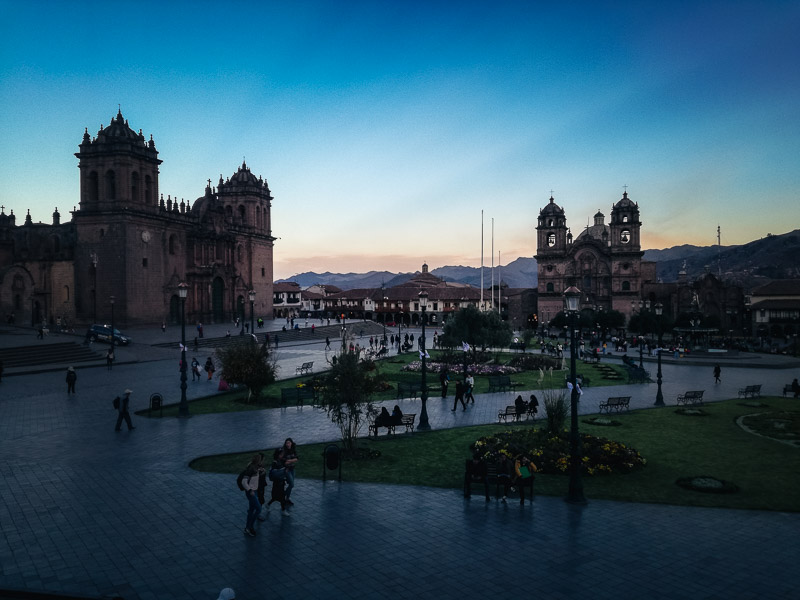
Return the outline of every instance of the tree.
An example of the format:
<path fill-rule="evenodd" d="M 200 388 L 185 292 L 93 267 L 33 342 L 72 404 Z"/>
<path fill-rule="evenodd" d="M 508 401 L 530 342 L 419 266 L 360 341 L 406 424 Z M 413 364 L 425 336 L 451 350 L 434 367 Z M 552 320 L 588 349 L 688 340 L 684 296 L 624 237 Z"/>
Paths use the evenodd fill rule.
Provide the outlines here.
<path fill-rule="evenodd" d="M 248 390 L 247 402 L 254 402 L 258 397 L 262 389 L 275 381 L 277 368 L 265 347 L 260 347 L 248 338 L 244 343 L 233 344 L 217 350 L 216 355 L 222 366 L 221 376 L 227 383 L 244 385 Z"/>
<path fill-rule="evenodd" d="M 496 311 L 482 312 L 472 305 L 457 311 L 454 316 L 447 321 L 444 327 L 441 343 L 447 347 L 460 347 L 462 342 L 468 343 L 471 348 L 482 347 L 506 347 L 510 344 L 512 337 L 512 332 L 508 323 L 503 321 Z"/>
<path fill-rule="evenodd" d="M 342 352 L 335 361 L 331 360 L 331 368 L 322 379 L 321 406 L 330 418 L 340 429 L 342 443 L 345 450 L 352 455 L 356 451 L 358 435 L 369 414 L 374 412 L 372 397 L 380 388 L 383 379 L 374 361 L 361 361 L 357 352 Z"/>

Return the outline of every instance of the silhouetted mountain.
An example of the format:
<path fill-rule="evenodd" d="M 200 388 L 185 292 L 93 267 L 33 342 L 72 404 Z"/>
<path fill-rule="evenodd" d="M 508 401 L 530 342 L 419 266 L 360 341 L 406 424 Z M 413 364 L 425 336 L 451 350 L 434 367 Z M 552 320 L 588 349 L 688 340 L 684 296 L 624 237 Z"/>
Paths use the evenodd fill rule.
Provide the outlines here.
<path fill-rule="evenodd" d="M 693 280 L 708 272 L 722 275 L 723 279 L 735 282 L 747 290 L 773 279 L 800 278 L 800 229 L 785 234 L 773 235 L 742 245 L 722 246 L 702 246 L 685 245 L 659 250 L 645 250 L 644 259 L 656 262 L 659 280 L 666 282 L 675 282 L 685 262 L 688 279 Z M 281 281 L 295 281 L 303 288 L 316 284 L 331 284 L 345 290 L 356 288 L 379 288 L 383 282 L 388 288 L 408 281 L 415 273 L 394 274 L 386 271 L 372 271 L 363 274 L 351 273 L 343 274 L 306 272 Z M 512 288 L 536 288 L 538 280 L 536 260 L 530 257 L 521 257 L 503 266 L 495 267 L 495 278 Z M 432 269 L 431 273 L 446 280 L 481 287 L 480 267 L 445 266 Z M 484 267 L 484 287 L 488 288 L 492 282 L 491 267 Z"/>

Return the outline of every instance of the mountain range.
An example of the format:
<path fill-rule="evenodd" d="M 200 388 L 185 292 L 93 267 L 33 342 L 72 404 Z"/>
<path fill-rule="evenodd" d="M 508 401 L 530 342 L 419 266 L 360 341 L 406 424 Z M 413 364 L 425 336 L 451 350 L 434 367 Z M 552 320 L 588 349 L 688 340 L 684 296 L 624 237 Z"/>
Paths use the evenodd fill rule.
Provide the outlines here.
<path fill-rule="evenodd" d="M 800 278 L 800 229 L 785 234 L 768 236 L 742 245 L 720 246 L 705 246 L 684 245 L 658 250 L 651 249 L 644 252 L 644 259 L 657 263 L 657 275 L 662 282 L 675 282 L 684 265 L 689 279 L 693 280 L 709 272 L 735 284 L 742 286 L 746 291 L 774 279 Z M 390 287 L 409 281 L 416 273 L 392 273 L 388 271 L 370 271 L 366 273 L 326 273 L 305 272 L 280 281 L 294 281 L 303 288 L 316 284 L 333 285 L 343 289 Z M 505 265 L 496 267 L 494 277 L 512 288 L 532 288 L 537 286 L 537 261 L 531 257 L 520 257 Z M 481 267 L 459 266 L 438 267 L 429 271 L 434 275 L 448 281 L 458 282 L 481 287 Z M 492 276 L 490 267 L 483 267 L 483 285 L 488 288 L 491 284 Z"/>

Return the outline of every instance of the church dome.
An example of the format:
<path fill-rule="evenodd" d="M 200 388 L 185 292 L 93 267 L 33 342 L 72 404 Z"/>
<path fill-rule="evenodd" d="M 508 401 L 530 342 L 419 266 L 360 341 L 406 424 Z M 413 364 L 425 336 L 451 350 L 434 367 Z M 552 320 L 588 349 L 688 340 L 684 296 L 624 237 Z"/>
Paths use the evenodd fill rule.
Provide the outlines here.
<path fill-rule="evenodd" d="M 127 120 L 124 119 L 120 110 L 115 118 L 113 118 L 109 126 L 100 130 L 97 135 L 98 141 L 115 142 L 125 140 L 137 145 L 145 146 L 145 142 L 144 137 L 141 133 L 137 133 L 129 127 Z"/>
<path fill-rule="evenodd" d="M 638 210 L 638 204 L 629 199 L 628 196 L 627 191 L 625 191 L 622 198 L 614 205 L 613 209 L 630 208 L 634 208 Z"/>
<path fill-rule="evenodd" d="M 564 216 L 564 210 L 554 202 L 554 198 L 551 196 L 548 203 L 545 207 L 540 210 L 540 216 Z"/>

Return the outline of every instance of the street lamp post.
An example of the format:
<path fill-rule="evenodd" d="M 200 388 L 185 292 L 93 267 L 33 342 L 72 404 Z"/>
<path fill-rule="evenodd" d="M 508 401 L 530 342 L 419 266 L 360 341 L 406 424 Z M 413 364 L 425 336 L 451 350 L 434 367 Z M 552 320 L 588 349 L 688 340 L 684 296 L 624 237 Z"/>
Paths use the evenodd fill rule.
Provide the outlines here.
<path fill-rule="evenodd" d="M 254 328 L 254 303 L 256 294 L 254 290 L 250 290 L 248 293 L 250 304 L 250 328 L 251 334 L 255 335 Z"/>
<path fill-rule="evenodd" d="M 114 312 L 115 296 L 110 296 L 111 314 L 111 351 L 112 357 L 114 352 L 115 340 L 114 334 L 115 330 L 114 325 Z"/>
<path fill-rule="evenodd" d="M 342 329 L 341 327 L 342 345 L 342 352 L 345 352 L 346 348 L 346 313 L 341 313 Z"/>
<path fill-rule="evenodd" d="M 419 425 L 416 429 L 429 430 L 430 428 L 426 406 L 428 397 L 428 390 L 426 380 L 427 371 L 426 356 L 426 349 L 425 328 L 427 317 L 426 312 L 428 297 L 427 292 L 421 291 L 418 295 L 422 312 L 422 330 L 420 342 L 420 350 L 422 367 L 421 370 L 421 402 L 422 404 Z"/>
<path fill-rule="evenodd" d="M 663 311 L 663 305 L 659 302 L 654 307 L 658 322 L 658 337 L 657 360 L 657 392 L 655 406 L 665 406 L 662 390 L 662 361 L 661 357 L 662 345 L 662 339 L 663 333 L 662 329 L 661 318 Z"/>
<path fill-rule="evenodd" d="M 398 315 L 399 319 L 398 320 L 398 333 L 397 337 L 398 345 L 398 349 L 397 351 L 399 355 L 402 349 L 401 334 L 403 315 L 402 308 Z M 398 307 L 403 307 L 400 303 Z"/>
<path fill-rule="evenodd" d="M 636 301 L 632 301 L 631 305 L 632 307 L 632 311 L 636 311 L 638 306 L 639 323 L 638 332 L 638 338 L 637 338 L 639 350 L 639 368 L 643 370 L 643 347 L 642 340 L 643 320 L 642 315 L 643 309 L 647 308 L 649 311 L 650 305 L 650 301 L 644 302 L 639 300 L 638 305 Z"/>
<path fill-rule="evenodd" d="M 386 347 L 387 343 L 386 332 L 386 314 L 383 310 L 382 313 L 383 330 L 382 347 Z M 384 306 L 381 308 L 385 308 L 385 304 L 388 299 L 385 293 L 385 287 L 382 283 L 381 289 L 381 293 L 382 299 Z"/>
<path fill-rule="evenodd" d="M 568 495 L 566 500 L 571 503 L 586 504 L 586 499 L 584 495 L 581 475 L 582 451 L 579 434 L 578 411 L 578 404 L 579 396 L 576 371 L 576 341 L 575 336 L 576 318 L 579 311 L 581 295 L 580 290 L 573 285 L 564 292 L 565 309 L 569 317 L 571 334 L 570 339 L 570 376 L 572 384 L 571 397 L 570 461 L 570 474 Z"/>
<path fill-rule="evenodd" d="M 185 303 L 188 292 L 188 286 L 185 282 L 181 282 L 178 286 L 178 292 L 181 304 L 181 351 L 180 384 L 181 394 L 178 417 L 185 418 L 190 416 L 188 403 L 186 394 L 187 386 L 187 373 L 186 350 L 185 327 Z"/>
<path fill-rule="evenodd" d="M 245 317 L 244 298 L 240 296 L 239 309 L 241 322 L 240 333 L 239 335 L 242 336 L 244 335 L 245 321 Z"/>

